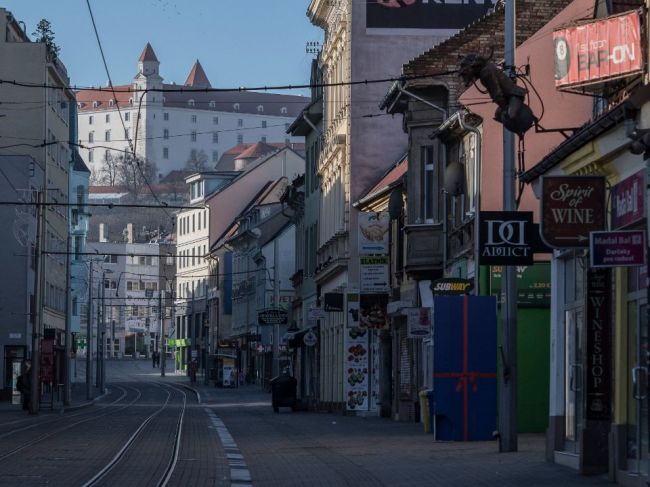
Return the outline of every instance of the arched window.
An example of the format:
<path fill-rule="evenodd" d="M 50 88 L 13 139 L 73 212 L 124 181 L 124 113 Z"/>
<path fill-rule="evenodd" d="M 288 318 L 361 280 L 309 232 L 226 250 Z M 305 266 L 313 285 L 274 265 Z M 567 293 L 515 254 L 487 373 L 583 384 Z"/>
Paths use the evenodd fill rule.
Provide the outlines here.
<path fill-rule="evenodd" d="M 209 107 L 211 108 L 215 108 L 216 106 L 216 102 L 214 101 L 210 101 L 209 103 Z"/>
<path fill-rule="evenodd" d="M 109 105 L 110 107 L 114 106 L 114 100 L 112 99 L 109 100 Z"/>
<path fill-rule="evenodd" d="M 280 109 L 281 114 L 287 114 L 288 112 L 287 107 L 281 107 L 281 111 Z"/>
<path fill-rule="evenodd" d="M 189 100 L 188 101 L 188 106 L 193 107 L 195 106 L 195 100 L 191 99 Z"/>
<path fill-rule="evenodd" d="M 97 101 L 93 101 L 93 105 L 92 103 L 93 108 L 97 108 L 99 104 L 99 102 Z"/>
<path fill-rule="evenodd" d="M 240 109 L 240 105 L 239 103 L 235 103 L 234 105 L 233 103 L 233 108 L 235 111 L 239 111 Z"/>
<path fill-rule="evenodd" d="M 257 107 L 257 111 L 260 113 L 264 112 L 264 108 L 263 105 L 258 105 Z"/>
<path fill-rule="evenodd" d="M 132 105 L 133 105 L 134 100 L 131 96 L 131 98 L 129 98 L 129 104 Z"/>

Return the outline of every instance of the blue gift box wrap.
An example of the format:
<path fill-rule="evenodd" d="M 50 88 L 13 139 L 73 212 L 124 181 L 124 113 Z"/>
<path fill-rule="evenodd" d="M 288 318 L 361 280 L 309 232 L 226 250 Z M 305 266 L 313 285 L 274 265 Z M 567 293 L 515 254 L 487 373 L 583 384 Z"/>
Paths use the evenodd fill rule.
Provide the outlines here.
<path fill-rule="evenodd" d="M 497 395 L 496 372 L 497 331 L 496 320 L 496 298 L 487 296 L 435 296 L 434 301 L 434 312 L 433 325 L 434 347 L 433 389 L 435 408 L 436 440 L 467 441 L 490 440 L 496 427 L 496 407 Z"/>

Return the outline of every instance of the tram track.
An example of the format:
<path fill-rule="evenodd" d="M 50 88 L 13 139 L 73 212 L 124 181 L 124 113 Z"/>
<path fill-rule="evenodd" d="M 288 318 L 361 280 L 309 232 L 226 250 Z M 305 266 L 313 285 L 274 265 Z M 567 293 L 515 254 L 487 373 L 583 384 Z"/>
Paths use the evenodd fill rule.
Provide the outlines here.
<path fill-rule="evenodd" d="M 130 386 L 125 386 L 136 391 L 136 397 L 130 402 L 115 408 L 108 406 L 99 411 L 93 411 L 82 419 L 65 425 L 59 428 L 54 428 L 53 430 L 24 442 L 8 451 L 0 452 L 0 463 L 6 460 L 16 454 L 49 438 L 88 422 L 122 410 L 129 407 L 139 400 L 142 395 L 141 391 Z M 6 435 L 16 434 L 20 429 L 24 432 L 26 428 L 20 428 L 6 433 Z M 33 425 L 34 427 L 44 425 L 40 422 Z M 121 400 L 127 395 L 123 395 L 118 399 Z M 55 421 L 47 423 L 51 424 Z"/>

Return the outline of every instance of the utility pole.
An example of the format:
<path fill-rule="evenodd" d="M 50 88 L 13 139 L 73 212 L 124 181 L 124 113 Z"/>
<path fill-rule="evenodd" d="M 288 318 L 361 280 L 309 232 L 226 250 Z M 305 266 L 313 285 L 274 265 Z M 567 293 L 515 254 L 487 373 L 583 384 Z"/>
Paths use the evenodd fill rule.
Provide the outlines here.
<path fill-rule="evenodd" d="M 93 260 L 91 258 L 90 260 L 88 288 L 87 323 L 86 351 L 86 381 L 87 399 L 89 400 L 93 399 L 92 382 L 92 359 L 91 354 L 92 332 L 92 301 L 93 303 L 92 294 Z"/>
<path fill-rule="evenodd" d="M 100 302 L 97 308 L 96 335 L 96 370 L 95 385 L 98 389 L 100 386 L 101 367 L 100 358 L 100 328 L 102 307 Z M 97 285 L 97 298 L 101 300 L 101 288 L 103 287 L 104 275 L 102 272 L 101 281 Z"/>
<path fill-rule="evenodd" d="M 274 293 L 274 301 L 275 309 L 280 310 L 280 291 L 279 268 L 279 241 L 277 237 L 274 241 L 274 258 L 273 262 L 274 268 L 274 281 L 273 285 Z M 279 363 L 280 359 L 279 352 L 279 323 L 273 323 L 273 342 L 272 355 L 273 359 L 272 366 L 272 373 L 273 377 L 277 377 L 280 372 Z"/>
<path fill-rule="evenodd" d="M 159 315 L 160 331 L 159 329 L 160 337 L 159 347 L 160 359 L 160 373 L 161 377 L 165 377 L 165 364 L 166 346 L 164 326 L 163 301 L 164 291 L 160 289 L 159 294 L 159 305 L 158 307 L 159 311 Z"/>
<path fill-rule="evenodd" d="M 502 308 L 502 334 L 501 338 L 502 356 L 504 360 L 499 395 L 499 452 L 510 452 L 517 451 L 517 310 L 517 297 L 516 266 L 504 266 L 503 283 L 504 300 Z M 515 188 L 515 134 L 503 127 L 503 155 L 504 159 L 503 198 L 504 211 L 516 211 Z M 505 0 L 504 48 L 506 69 L 510 77 L 514 78 L 515 63 L 516 33 L 516 19 L 515 0 Z"/>
<path fill-rule="evenodd" d="M 30 378 L 30 397 L 29 410 L 30 414 L 38 414 L 40 407 L 40 341 L 43 317 L 43 301 L 42 297 L 43 287 L 42 283 L 44 276 L 43 260 L 41 256 L 43 245 L 43 236 L 45 224 L 44 191 L 39 191 L 37 198 L 38 202 L 37 213 L 38 217 L 37 222 L 34 261 L 35 274 L 34 283 L 34 302 L 32 332 L 32 348 Z"/>
<path fill-rule="evenodd" d="M 71 323 L 72 319 L 71 292 L 71 261 L 70 257 L 71 251 L 71 239 L 70 230 L 68 228 L 66 262 L 66 283 L 65 322 L 64 359 L 64 405 L 70 405 L 71 401 L 71 362 L 70 358 L 71 350 Z"/>
<path fill-rule="evenodd" d="M 101 348 L 100 361 L 101 365 L 100 376 L 100 392 L 103 394 L 105 391 L 105 346 L 106 342 L 105 338 L 106 332 L 106 317 L 105 298 L 105 294 L 106 284 L 105 283 L 104 272 L 102 282 L 102 298 L 101 302 L 102 306 L 102 316 L 101 329 L 98 333 L 100 337 Z"/>

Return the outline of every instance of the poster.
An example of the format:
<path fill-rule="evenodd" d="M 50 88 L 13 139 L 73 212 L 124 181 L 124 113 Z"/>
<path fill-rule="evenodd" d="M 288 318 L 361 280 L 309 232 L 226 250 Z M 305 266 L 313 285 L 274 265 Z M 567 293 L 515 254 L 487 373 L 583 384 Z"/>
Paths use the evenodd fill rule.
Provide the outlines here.
<path fill-rule="evenodd" d="M 408 338 L 429 338 L 431 335 L 431 308 L 410 308 L 406 310 L 407 322 Z"/>
<path fill-rule="evenodd" d="M 389 256 L 362 256 L 360 259 L 360 291 L 363 293 L 385 293 L 390 290 L 389 269 Z"/>
<path fill-rule="evenodd" d="M 349 293 L 347 296 L 347 328 L 354 328 L 359 327 L 359 305 L 360 307 L 359 298 L 359 294 L 353 293 Z"/>
<path fill-rule="evenodd" d="M 369 357 L 369 331 L 361 328 L 346 328 L 344 343 L 345 350 L 344 373 L 345 400 L 347 410 L 368 410 L 368 399 L 369 381 L 368 377 Z"/>
<path fill-rule="evenodd" d="M 370 329 L 386 329 L 388 326 L 388 316 L 387 312 L 388 296 L 387 294 L 362 294 L 360 297 L 359 322 L 359 327 Z"/>
<path fill-rule="evenodd" d="M 389 232 L 390 220 L 388 212 L 359 212 L 358 219 L 359 231 L 358 233 L 359 255 L 387 255 L 389 251 Z"/>

